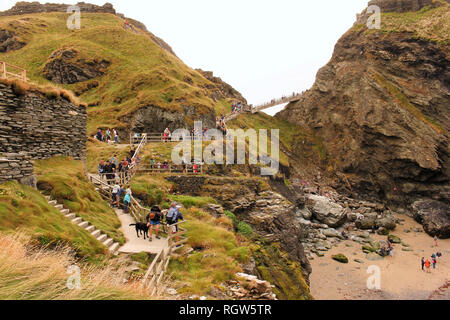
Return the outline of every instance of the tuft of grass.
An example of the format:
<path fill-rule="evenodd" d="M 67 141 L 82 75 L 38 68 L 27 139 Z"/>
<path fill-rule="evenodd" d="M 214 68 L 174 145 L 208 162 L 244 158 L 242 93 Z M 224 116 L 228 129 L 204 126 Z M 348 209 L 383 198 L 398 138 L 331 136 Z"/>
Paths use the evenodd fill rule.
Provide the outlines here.
<path fill-rule="evenodd" d="M 35 161 L 35 172 L 38 176 L 38 188 L 59 202 L 64 204 L 64 207 L 69 209 L 100 230 L 117 242 L 121 244 L 125 244 L 125 239 L 123 235 L 120 231 L 121 223 L 114 211 L 107 202 L 104 201 L 91 183 L 87 179 L 85 175 L 85 168 L 82 161 L 77 161 L 67 157 L 56 157 L 51 159 Z"/>
<path fill-rule="evenodd" d="M 237 228 L 239 233 L 240 233 L 246 237 L 251 237 L 253 233 L 252 227 L 248 224 L 242 221 L 240 223 L 239 221 Z"/>
<path fill-rule="evenodd" d="M 122 284 L 125 273 L 124 268 L 108 264 L 102 267 L 96 267 L 80 266 L 80 289 L 70 290 L 67 285 L 70 276 L 69 267 L 77 263 L 69 248 L 63 246 L 53 249 L 37 246 L 27 237 L 21 234 L 13 236 L 0 234 L 0 280 L 0 300 L 135 300 L 152 299 L 148 293 L 132 283 Z"/>

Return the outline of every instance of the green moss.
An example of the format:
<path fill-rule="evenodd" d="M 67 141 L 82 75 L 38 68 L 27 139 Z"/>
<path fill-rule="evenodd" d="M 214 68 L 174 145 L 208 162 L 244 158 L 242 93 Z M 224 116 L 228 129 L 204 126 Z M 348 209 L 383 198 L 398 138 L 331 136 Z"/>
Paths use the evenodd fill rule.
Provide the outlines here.
<path fill-rule="evenodd" d="M 341 263 L 347 264 L 348 262 L 348 258 L 343 254 L 336 254 L 338 255 L 334 255 L 333 254 L 332 259 Z"/>
<path fill-rule="evenodd" d="M 269 282 L 275 286 L 274 291 L 278 299 L 285 300 L 309 300 L 313 299 L 309 292 L 309 287 L 304 278 L 300 264 L 289 259 L 287 254 L 283 253 L 276 245 L 272 244 L 265 246 L 252 246 L 252 253 L 256 261 L 257 269 L 261 278 Z"/>

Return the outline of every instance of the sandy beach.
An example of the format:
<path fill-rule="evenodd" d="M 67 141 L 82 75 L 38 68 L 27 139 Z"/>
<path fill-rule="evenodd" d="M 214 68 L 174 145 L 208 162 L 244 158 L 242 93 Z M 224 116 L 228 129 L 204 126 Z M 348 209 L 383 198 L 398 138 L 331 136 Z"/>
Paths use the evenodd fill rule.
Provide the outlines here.
<path fill-rule="evenodd" d="M 404 224 L 398 225 L 393 234 L 401 238 L 404 243 L 408 244 L 413 251 L 407 252 L 402 250 L 403 246 L 399 244 L 394 245 L 394 256 L 385 258 L 380 261 L 370 261 L 366 259 L 366 254 L 363 253 L 361 244 L 349 240 L 342 243 L 325 253 L 324 257 L 316 257 L 311 262 L 313 271 L 310 277 L 312 295 L 318 300 L 403 300 L 450 299 L 450 239 L 444 240 L 438 240 L 438 247 L 434 248 L 434 240 L 424 232 L 413 232 L 414 228 L 424 229 L 410 217 L 400 215 L 399 218 L 404 219 Z M 367 280 L 372 274 L 367 274 L 367 269 L 372 265 L 380 267 L 381 273 L 381 290 L 367 290 Z M 439 251 L 443 255 L 438 262 L 434 271 L 431 266 L 431 274 L 421 270 L 421 257 L 430 258 L 432 254 Z M 341 253 L 349 258 L 349 264 L 344 264 L 333 260 L 332 256 Z M 371 235 L 374 240 L 386 240 L 387 236 Z M 356 263 L 355 259 L 361 261 Z"/>

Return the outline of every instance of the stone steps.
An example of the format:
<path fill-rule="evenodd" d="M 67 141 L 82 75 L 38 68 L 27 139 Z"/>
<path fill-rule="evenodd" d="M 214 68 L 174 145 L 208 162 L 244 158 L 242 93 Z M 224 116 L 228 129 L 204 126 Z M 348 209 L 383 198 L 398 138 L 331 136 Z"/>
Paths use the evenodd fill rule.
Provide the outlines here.
<path fill-rule="evenodd" d="M 85 221 L 80 217 L 77 217 L 76 213 L 71 213 L 69 209 L 64 209 L 63 205 L 59 204 L 56 200 L 51 200 L 51 196 L 44 196 L 48 203 L 60 211 L 67 219 L 71 220 L 72 223 L 77 225 L 82 228 L 88 232 L 108 249 L 111 254 L 118 255 L 118 250 L 120 246 L 117 242 L 110 238 L 99 230 L 95 228 L 95 226 L 90 225 L 89 222 Z"/>

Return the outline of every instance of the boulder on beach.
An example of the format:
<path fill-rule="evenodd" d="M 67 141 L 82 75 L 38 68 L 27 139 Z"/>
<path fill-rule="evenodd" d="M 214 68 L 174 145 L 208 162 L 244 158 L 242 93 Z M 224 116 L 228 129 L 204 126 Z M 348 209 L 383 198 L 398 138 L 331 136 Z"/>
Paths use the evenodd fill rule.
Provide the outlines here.
<path fill-rule="evenodd" d="M 338 204 L 334 202 L 330 199 L 326 197 L 315 195 L 309 195 L 306 202 L 306 206 L 311 212 L 314 218 L 324 224 L 331 227 L 337 227 L 342 226 L 345 222 L 347 218 L 347 209 Z"/>
<path fill-rule="evenodd" d="M 423 200 L 415 202 L 412 206 L 415 220 L 423 225 L 425 232 L 431 236 L 436 236 L 442 239 L 446 239 L 450 238 L 450 206 L 442 202 L 433 200 Z"/>
<path fill-rule="evenodd" d="M 397 236 L 390 234 L 388 237 L 388 241 L 392 242 L 390 243 L 401 244 L 402 242 L 402 240 Z"/>
<path fill-rule="evenodd" d="M 343 254 L 336 254 L 338 255 L 334 255 L 333 254 L 332 259 L 341 263 L 348 263 L 348 258 Z"/>

